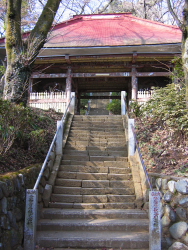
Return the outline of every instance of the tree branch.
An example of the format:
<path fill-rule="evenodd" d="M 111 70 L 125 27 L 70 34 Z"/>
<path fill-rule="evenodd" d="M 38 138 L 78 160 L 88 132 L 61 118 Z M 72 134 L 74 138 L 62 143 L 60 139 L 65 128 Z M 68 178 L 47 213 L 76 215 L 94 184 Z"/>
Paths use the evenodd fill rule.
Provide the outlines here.
<path fill-rule="evenodd" d="M 110 0 L 103 8 L 103 9 L 98 11 L 99 14 L 104 13 L 106 10 L 114 0 Z"/>
<path fill-rule="evenodd" d="M 175 20 L 179 28 L 183 31 L 184 30 L 184 26 L 177 16 L 173 9 L 172 8 L 171 1 L 169 0 L 167 0 L 168 7 L 169 11 Z"/>

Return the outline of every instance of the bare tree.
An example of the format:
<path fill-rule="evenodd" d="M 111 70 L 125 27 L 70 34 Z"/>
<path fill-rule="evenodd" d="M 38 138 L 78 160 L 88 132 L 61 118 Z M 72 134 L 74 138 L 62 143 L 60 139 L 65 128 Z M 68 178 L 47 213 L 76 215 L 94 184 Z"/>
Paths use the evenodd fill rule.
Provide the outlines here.
<path fill-rule="evenodd" d="M 175 24 L 175 21 L 172 15 L 170 15 L 168 8 L 167 2 L 163 0 L 114 0 L 110 5 L 108 9 L 108 12 L 116 13 L 119 12 L 131 12 L 136 16 L 142 18 L 148 19 L 168 24 Z M 183 4 L 183 0 L 173 0 L 172 4 L 172 8 L 177 10 L 175 12 L 179 14 L 177 15 L 181 15 Z"/>
<path fill-rule="evenodd" d="M 7 99 L 13 102 L 19 103 L 21 102 L 26 103 L 27 99 L 27 89 L 28 83 L 31 73 L 33 64 L 40 50 L 43 46 L 47 38 L 48 33 L 51 28 L 54 18 L 60 4 L 61 0 L 48 0 L 44 7 L 42 12 L 35 26 L 27 38 L 24 39 L 22 36 L 21 27 L 21 14 L 22 0 L 7 0 L 6 27 L 6 46 L 7 66 L 5 74 L 5 82 L 3 95 L 4 99 Z"/>
<path fill-rule="evenodd" d="M 184 72 L 186 88 L 186 106 L 188 109 L 188 0 L 185 0 L 184 2 L 183 15 L 182 21 L 181 19 L 177 13 L 176 14 L 172 6 L 172 2 L 169 0 L 167 0 L 169 11 L 173 17 L 176 21 L 177 25 L 178 25 L 182 32 L 182 60 Z"/>

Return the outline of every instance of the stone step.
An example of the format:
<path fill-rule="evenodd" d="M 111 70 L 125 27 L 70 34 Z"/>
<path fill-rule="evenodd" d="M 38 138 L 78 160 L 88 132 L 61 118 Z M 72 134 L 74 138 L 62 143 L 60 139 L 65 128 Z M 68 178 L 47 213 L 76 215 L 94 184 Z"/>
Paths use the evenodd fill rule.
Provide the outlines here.
<path fill-rule="evenodd" d="M 134 195 L 134 188 L 91 188 L 73 187 L 68 187 L 58 186 L 54 186 L 53 191 L 54 194 L 67 194 L 84 195 L 101 195 L 111 194 L 122 195 Z"/>
<path fill-rule="evenodd" d="M 92 161 L 90 162 L 95 161 L 126 161 L 127 159 L 127 157 L 125 156 L 108 156 L 110 155 L 106 156 L 91 156 L 87 155 L 89 156 L 83 155 L 65 155 L 67 154 L 63 155 L 63 160 L 78 161 Z"/>
<path fill-rule="evenodd" d="M 76 141 L 80 142 L 84 141 L 93 142 L 99 142 L 103 143 L 116 142 L 116 144 L 118 140 L 118 143 L 122 143 L 122 142 L 126 143 L 126 141 L 125 137 L 119 138 L 118 139 L 114 137 L 113 138 L 109 138 L 91 137 L 87 136 L 83 137 L 84 136 L 76 137 L 70 136 L 72 137 L 69 137 L 67 141 L 70 142 L 74 142 L 72 141 L 78 142 Z"/>
<path fill-rule="evenodd" d="M 146 233 L 149 229 L 149 220 L 147 219 L 122 219 L 124 218 L 118 219 L 107 219 L 109 218 L 96 219 L 90 220 L 92 219 L 77 219 L 73 218 L 75 219 L 41 219 L 38 221 L 37 230 L 42 231 L 77 231 L 75 230 L 82 231 L 91 231 L 95 232 L 96 231 L 100 232 L 107 231 L 111 232 L 112 231 L 124 231 L 125 233 L 130 232 L 142 232 L 146 231 Z"/>
<path fill-rule="evenodd" d="M 139 233 L 131 232 L 117 232 L 113 231 L 109 232 L 104 231 L 100 232 L 76 231 L 56 231 L 58 232 L 50 231 L 39 231 L 37 234 L 36 244 L 41 246 L 50 248 L 51 247 L 57 247 L 62 248 L 62 247 L 89 248 L 116 248 L 120 249 L 124 248 L 131 249 L 138 249 L 149 248 L 149 236 L 147 232 L 137 232 Z"/>
<path fill-rule="evenodd" d="M 107 173 L 94 173 L 76 172 L 71 172 L 59 171 L 57 176 L 59 177 L 57 178 L 70 179 L 87 180 L 131 180 L 132 178 L 132 174 L 125 174 Z"/>
<path fill-rule="evenodd" d="M 73 248 L 67 247 L 69 248 L 53 248 L 53 250 L 100 250 L 97 248 L 87 248 L 89 247 L 85 248 Z M 41 247 L 37 245 L 35 249 L 36 250 L 44 250 L 44 247 Z M 146 249 L 139 249 L 141 248 L 137 249 L 134 248 L 134 250 L 149 250 L 148 248 Z M 131 250 L 129 249 L 125 248 L 121 248 L 121 250 Z M 112 250 L 112 248 L 105 248 L 105 250 Z M 119 250 L 119 248 L 117 249 L 118 248 L 113 248 L 113 250 Z M 50 248 L 49 250 L 51 250 Z"/>
<path fill-rule="evenodd" d="M 116 135 L 122 137 L 120 136 L 125 136 L 125 132 L 123 130 L 121 131 L 116 131 L 114 130 L 113 132 L 105 131 L 85 131 L 83 130 L 78 133 L 79 132 L 75 130 L 71 130 L 69 134 L 69 136 L 80 136 L 82 135 L 96 137 L 100 137 L 101 135 L 104 136 L 108 137 L 109 136 L 113 136 L 111 135 L 115 136 Z"/>
<path fill-rule="evenodd" d="M 121 147 L 125 147 L 127 146 L 127 142 L 126 141 L 117 143 L 118 142 L 113 142 L 109 141 L 109 142 L 91 141 L 87 141 L 87 140 L 85 141 L 68 141 L 66 142 L 66 146 L 78 148 L 89 147 L 87 146 L 92 146 L 100 148 L 101 147 L 109 147 L 107 148 L 113 147 L 115 148 L 117 146 Z"/>
<path fill-rule="evenodd" d="M 84 161 L 68 160 L 62 160 L 61 165 L 72 165 L 87 166 L 91 166 L 96 167 L 94 166 L 101 167 L 99 166 L 108 167 L 115 167 L 124 168 L 129 167 L 129 162 L 127 161 L 127 157 L 123 157 L 124 161 L 117 161 L 119 160 L 115 161 Z"/>
<path fill-rule="evenodd" d="M 71 125 L 71 129 L 75 129 L 75 128 L 79 129 L 83 129 L 83 131 L 86 127 L 88 129 L 92 128 L 90 129 L 95 128 L 99 128 L 103 129 L 103 128 L 107 129 L 105 128 L 110 128 L 123 129 L 123 124 L 117 123 L 109 123 L 103 122 L 105 123 L 98 122 L 100 123 L 94 122 L 85 122 L 79 123 L 75 122 L 74 124 L 74 121 Z"/>
<path fill-rule="evenodd" d="M 134 188 L 134 186 L 133 181 L 127 180 L 91 180 L 87 180 L 69 179 L 57 178 L 55 184 L 56 186 L 73 187 L 93 188 L 130 188 Z"/>
<path fill-rule="evenodd" d="M 146 211 L 138 209 L 129 209 L 109 210 L 105 209 L 99 210 L 94 210 L 90 209 L 86 210 L 75 209 L 70 211 L 69 209 L 63 209 L 65 210 L 54 208 L 43 208 L 42 210 L 41 217 L 45 219 L 95 219 L 99 219 L 103 218 L 114 219 L 148 219 L 148 214 Z"/>
<path fill-rule="evenodd" d="M 134 202 L 114 203 L 78 203 L 72 202 L 72 203 L 54 202 L 50 202 L 49 205 L 50 208 L 68 209 L 114 209 L 133 209 L 135 208 L 135 204 Z"/>
<path fill-rule="evenodd" d="M 55 202 L 72 203 L 108 203 L 106 202 L 113 203 L 118 203 L 134 202 L 135 200 L 135 195 L 116 195 L 112 194 L 102 195 L 79 195 L 61 194 L 54 194 L 54 192 L 51 196 L 51 202 Z"/>
<path fill-rule="evenodd" d="M 107 173 L 122 174 L 126 174 L 131 173 L 131 169 L 129 168 L 123 168 L 113 167 L 95 166 L 91 166 L 73 165 L 60 165 L 59 171 L 63 171 L 68 172 L 68 171 L 73 172 L 93 173 Z"/>
<path fill-rule="evenodd" d="M 83 151 L 77 150 L 68 150 L 66 148 L 63 152 L 63 155 L 68 155 L 85 156 L 121 156 L 126 157 L 127 155 L 127 150 L 125 151 L 120 151 L 106 150 L 107 151 L 94 150 Z"/>

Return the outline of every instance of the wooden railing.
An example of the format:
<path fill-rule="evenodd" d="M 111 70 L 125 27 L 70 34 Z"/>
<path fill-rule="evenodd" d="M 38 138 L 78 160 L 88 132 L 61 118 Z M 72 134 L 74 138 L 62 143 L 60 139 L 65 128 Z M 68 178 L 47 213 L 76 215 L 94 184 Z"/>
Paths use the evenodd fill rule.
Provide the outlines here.
<path fill-rule="evenodd" d="M 30 94 L 29 101 L 29 105 L 30 107 L 39 108 L 44 110 L 53 109 L 57 112 L 61 112 L 64 113 L 66 109 L 67 103 L 67 97 L 65 92 L 39 92 L 33 93 L 35 92 L 31 93 Z"/>

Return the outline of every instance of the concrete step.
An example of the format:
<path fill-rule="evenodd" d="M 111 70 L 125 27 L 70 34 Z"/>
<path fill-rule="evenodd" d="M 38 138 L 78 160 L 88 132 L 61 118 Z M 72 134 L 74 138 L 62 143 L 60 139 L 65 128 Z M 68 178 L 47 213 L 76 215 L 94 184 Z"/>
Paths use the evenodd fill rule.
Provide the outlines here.
<path fill-rule="evenodd" d="M 60 165 L 59 171 L 70 172 L 75 172 L 92 173 L 107 173 L 122 174 L 126 174 L 131 173 L 131 169 L 129 168 L 124 168 L 126 167 L 121 168 L 115 167 L 95 166 L 91 166 L 73 165 Z"/>
<path fill-rule="evenodd" d="M 79 132 L 75 130 L 71 130 L 69 134 L 69 136 L 76 136 L 76 135 L 78 136 L 83 135 L 95 137 L 106 136 L 104 137 L 113 136 L 111 135 L 115 136 L 116 135 L 121 137 L 123 134 L 125 137 L 125 133 L 122 129 L 122 131 L 118 131 L 114 130 L 113 132 L 105 131 L 85 131 L 83 130 L 78 133 Z"/>
<path fill-rule="evenodd" d="M 124 248 L 131 249 L 138 249 L 149 248 L 149 236 L 147 232 L 137 232 L 139 233 L 131 232 L 114 232 L 116 231 L 106 232 L 107 231 L 101 232 L 75 231 L 76 232 L 70 231 L 38 231 L 37 234 L 37 241 L 36 239 L 37 244 L 41 246 L 50 248 L 51 247 L 57 247 L 61 248 L 64 247 L 89 248 L 116 248 L 120 249 Z"/>
<path fill-rule="evenodd" d="M 75 142 L 73 141 L 78 142 L 76 141 L 81 142 L 81 141 L 96 142 L 107 143 L 111 142 L 109 143 L 116 142 L 116 144 L 118 140 L 118 143 L 122 143 L 122 142 L 126 143 L 125 137 L 119 138 L 118 139 L 114 137 L 113 138 L 109 138 L 93 137 L 86 136 L 82 137 L 84 136 L 76 137 L 72 136 L 70 137 L 69 137 L 67 141 L 70 142 Z"/>
<path fill-rule="evenodd" d="M 131 180 L 132 178 L 132 174 L 125 174 L 107 173 L 94 173 L 76 172 L 71 172 L 59 171 L 57 176 L 59 177 L 57 178 L 70 179 L 87 180 Z"/>
<path fill-rule="evenodd" d="M 89 247 L 85 248 L 69 248 L 71 247 L 65 248 L 54 248 L 53 246 L 53 249 L 52 248 L 50 249 L 49 247 L 49 250 L 84 250 L 88 249 L 86 250 L 100 250 L 97 248 L 87 248 Z M 35 249 L 36 250 L 44 250 L 44 247 L 41 247 L 37 245 Z M 133 249 L 136 250 L 149 250 L 148 248 L 146 249 L 142 249 L 138 248 L 140 249 Z M 129 249 L 125 248 L 121 248 L 121 250 L 131 250 Z M 105 248 L 105 250 L 112 250 L 112 248 Z M 117 249 L 118 248 L 113 248 L 113 250 L 119 250 L 119 248 Z"/>
<path fill-rule="evenodd" d="M 91 188 L 73 187 L 55 186 L 54 185 L 53 192 L 55 194 L 67 194 L 84 195 L 104 195 L 108 194 L 125 195 L 134 195 L 134 188 Z"/>
<path fill-rule="evenodd" d="M 127 157 L 123 157 L 124 161 L 117 161 L 119 160 L 113 161 L 84 161 L 68 160 L 62 160 L 61 165 L 72 165 L 87 166 L 91 166 L 96 167 L 94 166 L 100 167 L 98 166 L 111 167 L 117 167 L 122 168 L 126 167 L 125 168 L 129 167 L 129 162 L 127 161 Z"/>
<path fill-rule="evenodd" d="M 106 231 L 116 231 L 133 232 L 147 232 L 149 229 L 149 220 L 147 219 L 135 219 L 137 220 L 131 219 L 111 219 L 107 218 L 93 219 L 77 219 L 73 218 L 75 219 L 41 219 L 38 221 L 37 230 L 42 231 L 77 231 L 75 230 L 82 231 L 94 231 L 92 232 L 99 231 L 97 232 Z"/>
<path fill-rule="evenodd" d="M 54 192 L 51 196 L 51 202 L 55 202 L 72 203 L 108 203 L 106 202 L 113 203 L 118 203 L 134 202 L 135 200 L 135 195 L 116 195 L 112 194 L 102 195 L 79 195 L 61 194 L 54 194 Z"/>
<path fill-rule="evenodd" d="M 70 209 L 114 209 L 133 209 L 135 208 L 135 204 L 134 202 L 114 203 L 77 203 L 73 202 L 69 203 L 57 202 L 50 202 L 49 205 L 50 208 Z"/>
<path fill-rule="evenodd" d="M 57 178 L 55 184 L 56 186 L 73 187 L 91 188 L 132 188 L 130 189 L 134 188 L 134 184 L 132 180 L 131 181 L 129 180 L 85 180 L 73 179 L 69 179 Z"/>
<path fill-rule="evenodd" d="M 65 210 L 54 208 L 43 208 L 42 211 L 41 217 L 44 219 L 94 219 L 100 219 L 104 218 L 113 219 L 148 219 L 148 214 L 146 211 L 137 209 L 127 209 L 109 210 L 105 209 L 99 210 L 94 210 L 90 209 L 86 210 L 75 209 L 70 211 L 69 209 L 63 209 Z"/>
<path fill-rule="evenodd" d="M 92 141 L 84 140 L 78 141 L 76 140 L 72 141 L 68 140 L 66 143 L 66 146 L 70 146 L 75 147 L 73 146 L 85 147 L 89 146 L 102 147 L 125 147 L 127 146 L 127 142 L 125 141 L 118 141 L 120 142 L 116 141 L 117 142 L 113 141 Z"/>
<path fill-rule="evenodd" d="M 103 151 L 99 150 L 90 150 L 86 151 L 76 150 L 64 149 L 63 154 L 64 155 L 76 155 L 89 156 L 87 155 L 92 156 L 127 156 L 127 150 L 125 151 L 121 151 L 107 150 Z"/>
<path fill-rule="evenodd" d="M 109 155 L 107 156 L 98 156 L 76 155 L 65 155 L 67 154 L 63 155 L 63 160 L 65 161 L 69 160 L 70 161 L 81 161 L 79 162 L 88 161 L 92 162 L 97 161 L 97 162 L 100 161 L 127 161 L 127 156 L 118 156 L 120 155 L 114 156 Z"/>

